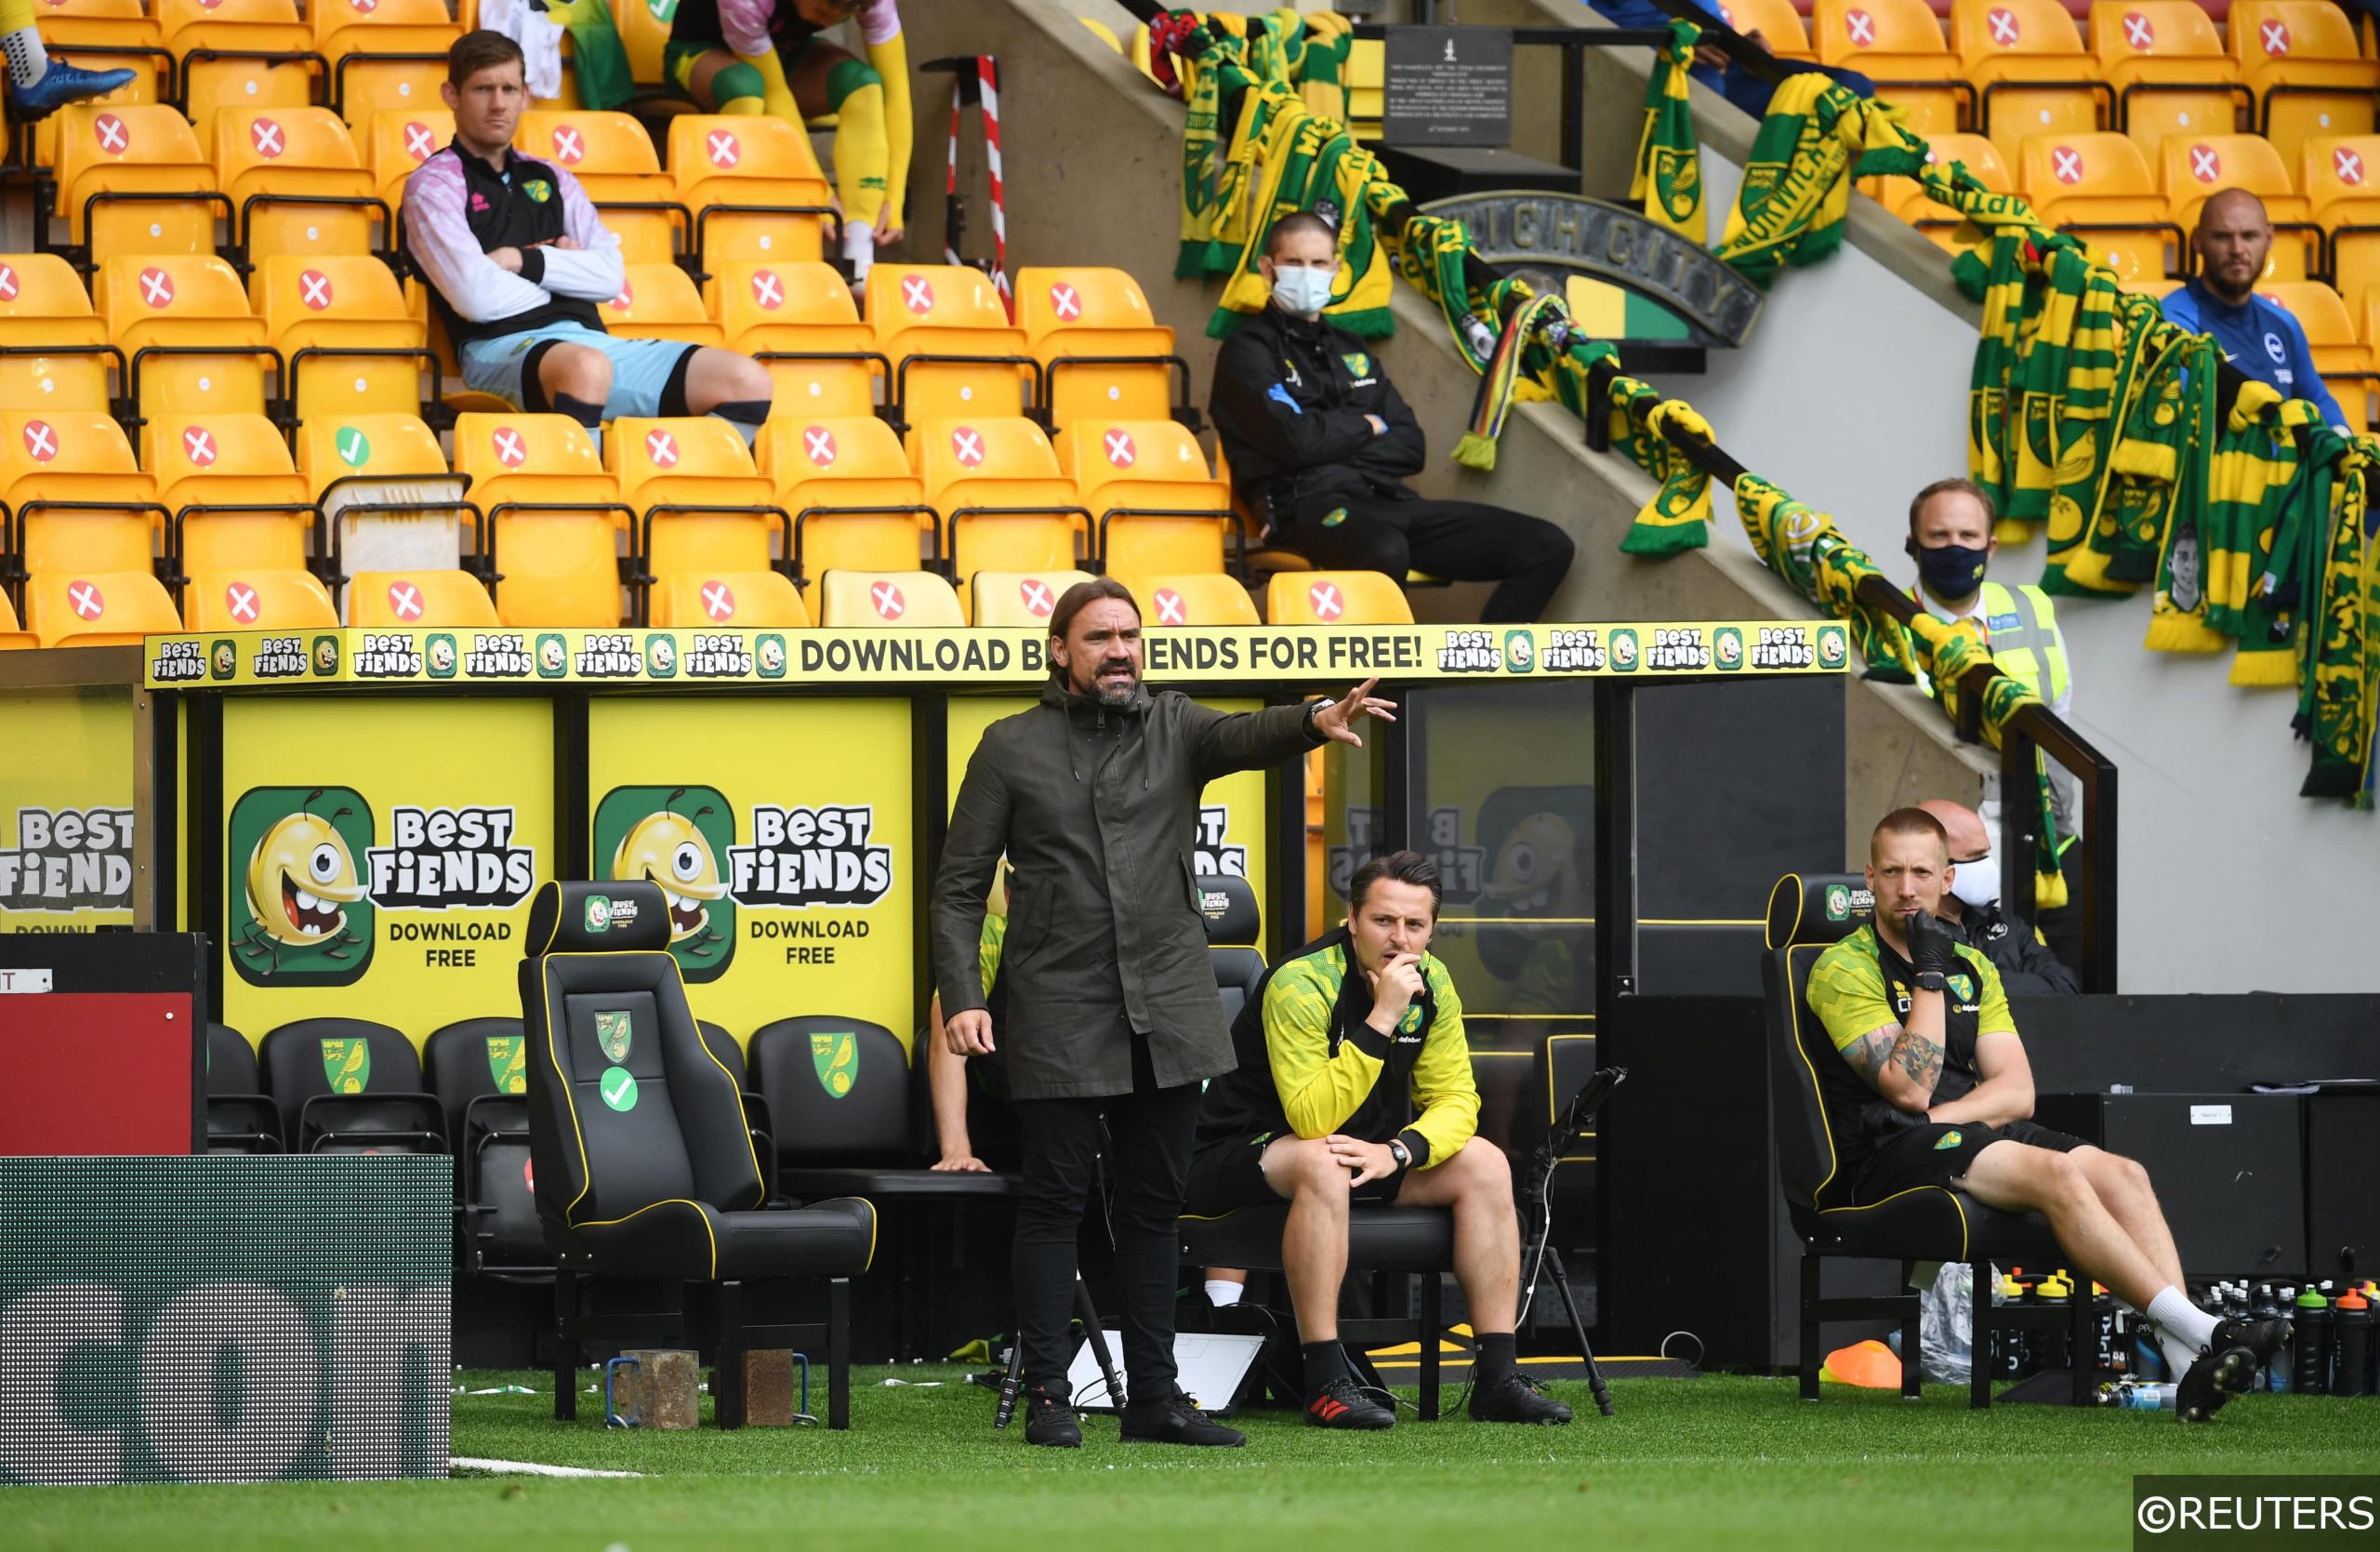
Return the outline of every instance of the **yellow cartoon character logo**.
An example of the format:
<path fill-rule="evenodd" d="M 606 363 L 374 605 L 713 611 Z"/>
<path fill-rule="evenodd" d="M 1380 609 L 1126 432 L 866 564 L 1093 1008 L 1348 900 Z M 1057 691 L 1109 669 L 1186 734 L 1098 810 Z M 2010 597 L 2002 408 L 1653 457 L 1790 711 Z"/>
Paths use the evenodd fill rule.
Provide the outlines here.
<path fill-rule="evenodd" d="M 723 795 L 713 788 L 638 786 L 615 789 L 598 803 L 593 829 L 597 856 L 610 856 L 603 878 L 652 883 L 662 891 L 670 931 L 669 947 L 688 982 L 707 981 L 722 972 L 734 951 L 736 907 L 721 870 L 721 861 L 735 840 L 731 808 Z"/>
<path fill-rule="evenodd" d="M 280 975 L 344 983 L 360 975 L 371 954 L 371 909 L 353 847 L 369 840 L 370 817 L 360 798 L 345 789 L 260 789 L 245 795 L 234 808 L 231 828 L 234 844 L 253 834 L 243 876 L 244 893 L 233 921 L 234 966 L 252 982 Z M 346 829 L 360 825 L 360 840 L 352 842 Z"/>

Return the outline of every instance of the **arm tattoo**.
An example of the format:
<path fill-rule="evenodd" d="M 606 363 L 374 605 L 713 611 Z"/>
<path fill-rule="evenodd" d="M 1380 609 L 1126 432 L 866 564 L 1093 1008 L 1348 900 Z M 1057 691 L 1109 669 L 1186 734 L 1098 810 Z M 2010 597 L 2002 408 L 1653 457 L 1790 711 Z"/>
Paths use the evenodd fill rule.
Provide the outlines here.
<path fill-rule="evenodd" d="M 1922 1092 L 1930 1094 L 1937 1083 L 1941 1071 L 1943 1053 L 1942 1047 L 1904 1028 L 1893 1046 L 1894 1058 L 1910 1079 Z"/>
<path fill-rule="evenodd" d="M 1841 1055 L 1861 1077 L 1872 1085 L 1877 1082 L 1884 1064 L 1890 1058 L 1898 1028 L 1889 1027 L 1861 1037 L 1841 1049 Z"/>

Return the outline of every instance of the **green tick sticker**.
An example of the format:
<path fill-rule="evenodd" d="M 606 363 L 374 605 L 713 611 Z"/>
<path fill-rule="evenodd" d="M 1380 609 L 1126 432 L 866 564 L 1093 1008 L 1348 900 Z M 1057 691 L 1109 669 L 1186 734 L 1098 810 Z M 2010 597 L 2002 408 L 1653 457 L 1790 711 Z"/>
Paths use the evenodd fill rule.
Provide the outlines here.
<path fill-rule="evenodd" d="M 601 1095 L 606 1105 L 617 1111 L 626 1112 L 633 1109 L 638 1100 L 638 1085 L 634 1077 L 624 1068 L 613 1067 L 606 1069 L 599 1083 Z"/>

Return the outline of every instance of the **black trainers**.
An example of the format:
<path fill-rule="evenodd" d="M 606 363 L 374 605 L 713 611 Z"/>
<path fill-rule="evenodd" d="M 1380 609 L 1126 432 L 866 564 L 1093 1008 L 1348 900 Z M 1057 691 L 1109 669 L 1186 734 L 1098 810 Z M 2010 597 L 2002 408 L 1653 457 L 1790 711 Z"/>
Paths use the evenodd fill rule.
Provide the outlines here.
<path fill-rule="evenodd" d="M 2254 1352 L 2244 1345 L 2233 1345 L 2202 1353 L 2179 1381 L 2175 1398 L 2178 1420 L 2188 1423 L 2206 1423 L 2235 1396 L 2252 1388 L 2260 1367 Z"/>
<path fill-rule="evenodd" d="M 1030 1445 L 1061 1448 L 1079 1448 L 1082 1443 L 1082 1434 L 1069 1400 L 1052 1397 L 1046 1389 L 1037 1386 L 1026 1390 L 1024 1397 L 1026 1412 L 1025 1439 Z"/>
<path fill-rule="evenodd" d="M 1560 1426 L 1569 1424 L 1573 1415 L 1570 1408 L 1547 1395 L 1544 1386 L 1515 1369 L 1494 1380 L 1480 1382 L 1473 1391 L 1467 1411 L 1474 1421 Z"/>
<path fill-rule="evenodd" d="M 1390 1428 L 1395 1421 L 1394 1410 L 1372 1399 L 1374 1394 L 1344 1373 L 1327 1382 L 1303 1408 L 1303 1419 L 1306 1425 L 1329 1428 L 1366 1430 L 1379 1430 Z"/>
<path fill-rule="evenodd" d="M 1158 1442 L 1210 1447 L 1239 1447 L 1245 1444 L 1245 1434 L 1208 1419 L 1176 1386 L 1165 1396 L 1150 1402 L 1135 1398 L 1128 1400 L 1120 1414 L 1120 1437 L 1124 1441 Z"/>
<path fill-rule="evenodd" d="M 2292 1327 L 2289 1319 L 2279 1317 L 2225 1319 L 2217 1323 L 2213 1340 L 2206 1350 L 2216 1354 L 2234 1346 L 2246 1347 L 2259 1365 L 2268 1364 L 2291 1344 Z M 2236 1388 L 2246 1389 L 2252 1382 L 2246 1382 Z"/>

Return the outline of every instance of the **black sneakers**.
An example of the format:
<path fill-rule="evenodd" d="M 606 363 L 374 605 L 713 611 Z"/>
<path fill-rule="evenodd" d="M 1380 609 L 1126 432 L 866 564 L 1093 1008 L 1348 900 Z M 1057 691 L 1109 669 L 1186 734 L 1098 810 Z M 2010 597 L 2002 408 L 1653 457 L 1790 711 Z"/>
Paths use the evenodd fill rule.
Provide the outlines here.
<path fill-rule="evenodd" d="M 1120 1414 L 1120 1438 L 1127 1442 L 1160 1442 L 1210 1447 L 1239 1447 L 1245 1444 L 1245 1435 L 1210 1420 L 1175 1386 L 1163 1397 L 1148 1401 L 1136 1397 L 1128 1400 Z"/>
<path fill-rule="evenodd" d="M 1467 1411 L 1474 1421 L 1532 1424 L 1545 1426 L 1567 1425 L 1572 1419 L 1571 1409 L 1549 1396 L 1542 1385 L 1514 1368 L 1497 1379 L 1481 1381 L 1473 1391 Z"/>
<path fill-rule="evenodd" d="M 2259 1364 L 2268 1364 L 2291 1343 L 2292 1328 L 2289 1319 L 2281 1317 L 2228 1319 L 2219 1321 L 2207 1351 L 2219 1353 L 2229 1346 L 2247 1347 Z"/>
<path fill-rule="evenodd" d="M 2252 1388 L 2260 1367 L 2253 1349 L 2240 1344 L 2203 1352 L 2179 1381 L 2176 1392 L 2176 1411 L 2180 1422 L 2200 1423 L 2209 1421 L 2232 1397 Z"/>
<path fill-rule="evenodd" d="M 1378 1430 L 1390 1428 L 1395 1421 L 1394 1410 L 1373 1399 L 1374 1394 L 1343 1373 L 1325 1383 L 1303 1409 L 1303 1421 L 1310 1426 L 1340 1429 Z"/>
<path fill-rule="evenodd" d="M 1025 1439 L 1031 1445 L 1060 1448 L 1079 1448 L 1082 1443 L 1082 1434 L 1069 1400 L 1052 1397 L 1046 1389 L 1037 1386 L 1025 1390 L 1024 1397 L 1026 1412 Z"/>

